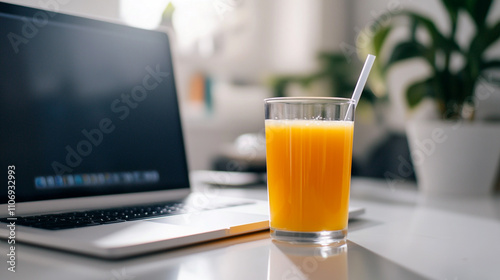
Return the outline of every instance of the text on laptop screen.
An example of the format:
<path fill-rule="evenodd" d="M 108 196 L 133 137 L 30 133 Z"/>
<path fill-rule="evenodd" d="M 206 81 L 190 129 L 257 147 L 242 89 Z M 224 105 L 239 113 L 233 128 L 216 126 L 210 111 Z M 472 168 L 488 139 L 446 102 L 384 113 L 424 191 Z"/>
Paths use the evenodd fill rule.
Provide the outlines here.
<path fill-rule="evenodd" d="M 15 166 L 16 202 L 25 201 L 182 188 L 188 187 L 188 175 L 168 39 L 166 34 L 32 9 L 0 4 L 0 168 L 7 174 L 8 166 Z M 0 195 L 0 203 L 7 203 L 7 189 L 5 185 L 4 195 Z"/>

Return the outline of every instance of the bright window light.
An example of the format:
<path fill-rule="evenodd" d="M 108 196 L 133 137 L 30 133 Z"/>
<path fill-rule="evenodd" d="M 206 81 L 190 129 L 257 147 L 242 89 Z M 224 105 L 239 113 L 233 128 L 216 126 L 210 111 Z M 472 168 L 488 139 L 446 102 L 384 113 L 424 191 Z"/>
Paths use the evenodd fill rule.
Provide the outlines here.
<path fill-rule="evenodd" d="M 170 1 L 168 0 L 150 0 L 146 1 L 134 0 L 120 0 L 120 15 L 123 20 L 129 25 L 141 28 L 148 29 L 155 29 L 160 25 L 162 18 L 163 11 L 164 11 Z"/>
<path fill-rule="evenodd" d="M 208 1 L 206 0 L 172 0 L 175 8 L 173 15 L 173 26 L 176 32 L 178 43 L 181 51 L 187 51 L 193 48 L 197 43 L 201 43 L 204 50 L 210 54 L 212 51 L 212 37 L 220 27 L 222 21 L 221 17 L 217 14 L 214 4 L 221 0 Z"/>

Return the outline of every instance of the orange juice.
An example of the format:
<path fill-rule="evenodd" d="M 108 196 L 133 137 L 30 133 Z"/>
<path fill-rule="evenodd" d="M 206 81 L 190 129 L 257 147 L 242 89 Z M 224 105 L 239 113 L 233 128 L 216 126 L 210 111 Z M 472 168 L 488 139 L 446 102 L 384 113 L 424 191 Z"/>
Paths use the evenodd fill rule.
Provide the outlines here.
<path fill-rule="evenodd" d="M 266 120 L 266 144 L 268 189 L 271 215 L 270 219 L 272 228 L 281 230 L 305 232 L 330 231 L 342 230 L 347 228 L 349 195 L 351 171 L 353 132 L 353 122 L 347 121 L 293 120 Z"/>

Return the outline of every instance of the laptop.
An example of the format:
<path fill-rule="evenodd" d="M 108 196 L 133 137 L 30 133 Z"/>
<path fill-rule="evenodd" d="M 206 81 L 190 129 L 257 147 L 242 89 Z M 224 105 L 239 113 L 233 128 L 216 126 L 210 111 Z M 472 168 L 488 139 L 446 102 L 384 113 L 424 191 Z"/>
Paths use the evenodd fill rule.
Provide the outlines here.
<path fill-rule="evenodd" d="M 223 198 L 209 191 L 191 192 L 168 34 L 161 32 L 141 29 L 10 4 L 0 3 L 0 167 L 7 183 L 0 187 L 0 223 L 0 236 L 15 247 L 15 242 L 23 242 L 106 258 L 119 258 L 268 229 L 268 207 L 266 202 L 247 199 Z"/>

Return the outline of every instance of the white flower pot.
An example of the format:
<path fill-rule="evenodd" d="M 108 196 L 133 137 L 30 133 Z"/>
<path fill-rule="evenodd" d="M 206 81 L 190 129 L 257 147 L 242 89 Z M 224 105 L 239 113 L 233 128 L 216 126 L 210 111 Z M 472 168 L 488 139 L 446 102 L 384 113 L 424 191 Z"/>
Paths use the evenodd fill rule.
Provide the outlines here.
<path fill-rule="evenodd" d="M 492 192 L 497 178 L 500 161 L 500 123 L 473 123 L 424 120 L 426 121 L 415 121 L 408 123 L 407 128 L 408 139 L 419 188 L 422 193 L 428 195 L 487 195 Z"/>

